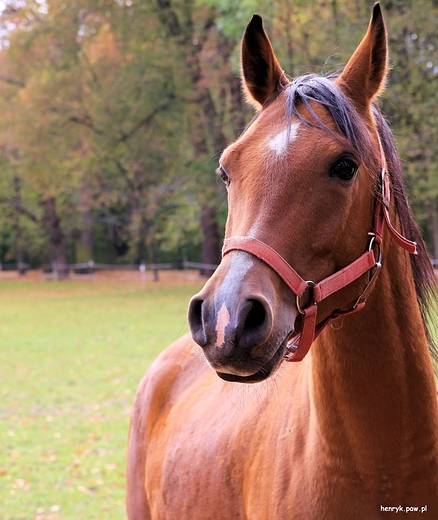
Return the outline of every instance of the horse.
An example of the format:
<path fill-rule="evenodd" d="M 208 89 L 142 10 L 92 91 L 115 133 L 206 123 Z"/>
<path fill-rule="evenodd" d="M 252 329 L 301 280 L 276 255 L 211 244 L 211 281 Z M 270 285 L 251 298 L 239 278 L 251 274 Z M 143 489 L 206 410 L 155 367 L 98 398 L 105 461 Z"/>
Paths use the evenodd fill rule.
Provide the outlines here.
<path fill-rule="evenodd" d="M 422 514 L 421 518 L 438 518 L 438 414 L 436 385 L 426 316 L 436 282 L 427 253 L 406 198 L 401 163 L 390 128 L 378 108 L 377 97 L 384 89 L 388 68 L 387 32 L 379 4 L 375 4 L 366 34 L 340 74 L 327 77 L 313 74 L 289 79 L 280 66 L 259 16 L 255 14 L 246 28 L 241 45 L 242 84 L 248 101 L 257 113 L 237 140 L 223 151 L 217 172 L 227 186 L 229 206 L 222 261 L 202 290 L 189 301 L 188 319 L 191 334 L 175 342 L 156 359 L 139 385 L 132 412 L 127 459 L 127 511 L 129 520 L 281 520 L 367 520 L 396 517 L 399 512 Z"/>

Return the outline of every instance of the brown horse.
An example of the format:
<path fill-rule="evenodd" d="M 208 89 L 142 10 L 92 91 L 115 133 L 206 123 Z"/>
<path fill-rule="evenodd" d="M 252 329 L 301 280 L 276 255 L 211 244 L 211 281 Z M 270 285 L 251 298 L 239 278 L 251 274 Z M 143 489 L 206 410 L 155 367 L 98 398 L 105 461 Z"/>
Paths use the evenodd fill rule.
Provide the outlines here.
<path fill-rule="evenodd" d="M 242 41 L 242 73 L 248 100 L 259 111 L 244 133 L 222 153 L 218 172 L 228 187 L 229 208 L 223 262 L 201 292 L 190 301 L 189 322 L 194 341 L 202 347 L 202 356 L 189 336 L 181 339 L 159 355 L 140 384 L 133 411 L 129 442 L 127 507 L 129 520 L 244 520 L 359 520 L 395 517 L 400 512 L 422 513 L 421 518 L 438 519 L 438 413 L 435 380 L 423 313 L 434 281 L 429 261 L 405 197 L 400 164 L 389 129 L 374 102 L 383 88 L 388 67 L 386 29 L 377 3 L 366 35 L 341 74 L 333 79 L 310 74 L 290 82 L 281 69 L 257 14 L 251 19 Z"/>

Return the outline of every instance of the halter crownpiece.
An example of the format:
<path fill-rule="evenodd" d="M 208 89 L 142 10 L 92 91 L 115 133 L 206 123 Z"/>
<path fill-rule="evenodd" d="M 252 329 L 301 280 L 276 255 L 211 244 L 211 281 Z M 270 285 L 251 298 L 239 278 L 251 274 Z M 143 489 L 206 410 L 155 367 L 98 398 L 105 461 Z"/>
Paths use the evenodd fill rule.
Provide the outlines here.
<path fill-rule="evenodd" d="M 381 142 L 378 136 L 382 164 L 381 179 L 381 190 L 376 199 L 373 231 L 369 233 L 370 239 L 367 251 L 354 261 L 342 269 L 317 283 L 304 280 L 280 254 L 268 245 L 255 238 L 244 236 L 232 237 L 224 240 L 222 252 L 223 257 L 230 252 L 238 250 L 250 253 L 271 267 L 286 284 L 295 295 L 299 313 L 303 316 L 302 331 L 288 344 L 285 359 L 289 361 L 301 361 L 309 350 L 312 343 L 329 322 L 342 316 L 360 311 L 364 306 L 377 275 L 381 268 L 383 228 L 385 222 L 391 236 L 398 245 L 412 254 L 417 254 L 416 243 L 403 237 L 392 225 L 389 212 L 391 192 L 389 179 L 385 168 L 386 162 Z M 347 310 L 336 310 L 327 318 L 318 324 L 317 319 L 318 303 L 358 279 L 369 271 L 368 283 L 351 308 Z M 311 289 L 312 303 L 303 309 L 300 303 L 301 298 L 307 289 Z M 377 246 L 377 259 L 373 247 Z"/>

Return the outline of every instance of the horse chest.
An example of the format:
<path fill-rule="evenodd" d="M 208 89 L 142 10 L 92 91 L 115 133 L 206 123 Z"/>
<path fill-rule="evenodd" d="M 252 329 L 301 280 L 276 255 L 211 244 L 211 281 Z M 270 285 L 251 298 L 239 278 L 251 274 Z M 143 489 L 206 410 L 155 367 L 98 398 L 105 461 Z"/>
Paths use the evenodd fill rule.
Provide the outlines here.
<path fill-rule="evenodd" d="M 236 421 L 233 429 L 219 429 L 207 418 L 203 425 L 186 414 L 186 423 L 179 427 L 175 421 L 169 423 L 169 431 L 164 431 L 150 443 L 147 471 L 147 485 L 153 518 L 171 520 L 224 520 L 235 519 L 260 520 L 301 519 L 365 519 L 370 520 L 374 517 L 369 508 L 369 497 L 360 494 L 358 483 L 347 475 L 341 476 L 334 474 L 317 459 L 321 454 L 306 446 L 293 427 L 285 427 L 277 433 L 261 420 L 260 427 Z"/>
<path fill-rule="evenodd" d="M 158 423 L 147 445 L 146 488 L 153 518 L 214 520 L 245 519 L 251 520 L 321 518 L 322 511 L 327 513 L 327 504 L 332 498 L 323 490 L 328 487 L 315 470 L 315 462 L 320 456 L 317 437 L 308 434 L 310 418 L 302 399 L 299 409 L 290 404 L 290 390 L 279 383 L 275 391 L 275 398 L 271 396 L 272 386 L 259 389 L 246 387 L 236 391 L 235 387 L 218 382 L 204 386 L 200 379 L 177 399 L 163 421 Z M 297 398 L 306 386 L 297 382 L 295 394 Z M 334 518 L 339 519 L 334 507 Z"/>

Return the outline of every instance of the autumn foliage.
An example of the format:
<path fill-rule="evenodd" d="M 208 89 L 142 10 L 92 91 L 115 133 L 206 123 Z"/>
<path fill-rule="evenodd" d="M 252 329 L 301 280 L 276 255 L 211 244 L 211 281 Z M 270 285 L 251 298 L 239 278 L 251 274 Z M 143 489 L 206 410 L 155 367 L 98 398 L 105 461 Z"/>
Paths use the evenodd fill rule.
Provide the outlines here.
<path fill-rule="evenodd" d="M 186 257 L 214 265 L 219 259 L 221 235 L 226 210 L 224 190 L 215 177 L 216 157 L 250 119 L 252 110 L 244 105 L 240 89 L 238 49 L 243 28 L 254 11 L 262 14 L 287 75 L 294 76 L 308 71 L 331 72 L 340 68 L 358 41 L 371 7 L 364 2 L 283 0 L 269 4 L 255 1 L 175 0 L 81 0 L 70 2 L 59 0 L 0 1 L 0 44 L 0 262 L 40 264 L 57 261 L 59 265 L 90 260 L 105 262 L 153 262 Z M 387 91 L 381 102 L 392 123 L 405 164 L 413 206 L 433 256 L 438 258 L 438 170 L 437 166 L 438 90 L 438 6 L 433 2 L 387 1 L 381 2 L 389 28 L 392 71 Z"/>

